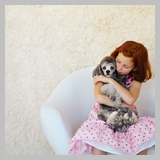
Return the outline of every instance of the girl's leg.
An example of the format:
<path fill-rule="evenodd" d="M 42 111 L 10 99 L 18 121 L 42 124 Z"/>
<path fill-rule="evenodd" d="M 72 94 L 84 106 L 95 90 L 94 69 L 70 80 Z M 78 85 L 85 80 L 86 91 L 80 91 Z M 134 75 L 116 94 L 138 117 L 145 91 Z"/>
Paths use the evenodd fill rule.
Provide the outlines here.
<path fill-rule="evenodd" d="M 142 151 L 137 154 L 138 155 L 147 155 L 147 149 L 146 149 Z"/>
<path fill-rule="evenodd" d="M 92 154 L 93 155 L 106 155 L 107 153 L 103 151 L 93 147 Z"/>

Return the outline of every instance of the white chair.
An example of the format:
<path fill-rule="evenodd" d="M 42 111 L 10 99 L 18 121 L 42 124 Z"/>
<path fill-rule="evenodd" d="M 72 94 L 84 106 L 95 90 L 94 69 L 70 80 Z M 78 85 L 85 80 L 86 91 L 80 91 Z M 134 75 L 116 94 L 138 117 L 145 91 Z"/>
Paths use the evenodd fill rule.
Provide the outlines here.
<path fill-rule="evenodd" d="M 41 124 L 44 131 L 46 137 L 49 143 L 55 152 L 56 155 L 69 155 L 68 150 L 68 142 L 73 136 L 76 131 L 80 126 L 88 117 L 91 107 L 95 104 L 94 89 L 92 73 L 94 67 L 89 67 L 74 72 L 69 75 L 61 81 L 50 96 L 46 101 L 42 107 L 40 114 Z M 155 116 L 155 79 L 151 79 L 142 85 L 141 92 L 139 98 L 136 102 L 136 105 L 141 106 L 139 110 L 140 117 L 146 115 L 153 117 Z M 148 151 L 148 155 L 155 155 L 155 148 L 153 145 Z"/>

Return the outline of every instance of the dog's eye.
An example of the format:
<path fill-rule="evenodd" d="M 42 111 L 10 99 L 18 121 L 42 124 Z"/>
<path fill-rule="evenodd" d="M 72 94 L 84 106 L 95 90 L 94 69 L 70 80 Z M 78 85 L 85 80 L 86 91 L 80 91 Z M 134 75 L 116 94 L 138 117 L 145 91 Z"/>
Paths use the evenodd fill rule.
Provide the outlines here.
<path fill-rule="evenodd" d="M 111 69 L 114 69 L 113 65 L 112 67 L 111 65 Z"/>
<path fill-rule="evenodd" d="M 106 68 L 104 65 L 103 69 L 105 70 Z"/>

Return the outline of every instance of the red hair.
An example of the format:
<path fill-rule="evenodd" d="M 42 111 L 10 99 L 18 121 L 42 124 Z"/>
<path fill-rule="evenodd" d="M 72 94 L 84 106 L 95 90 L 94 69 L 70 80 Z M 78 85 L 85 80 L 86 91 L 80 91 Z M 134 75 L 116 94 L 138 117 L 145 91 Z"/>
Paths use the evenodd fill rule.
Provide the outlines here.
<path fill-rule="evenodd" d="M 111 54 L 112 57 L 116 58 L 120 51 L 121 52 L 122 52 L 124 56 L 129 57 L 133 57 L 134 67 L 136 70 L 135 71 L 131 71 L 130 76 L 131 74 L 134 78 L 136 80 L 140 82 L 144 82 L 148 80 L 152 77 L 151 67 L 148 58 L 148 51 L 145 46 L 140 43 L 138 43 L 134 41 L 126 41 L 120 46 L 115 49 Z"/>

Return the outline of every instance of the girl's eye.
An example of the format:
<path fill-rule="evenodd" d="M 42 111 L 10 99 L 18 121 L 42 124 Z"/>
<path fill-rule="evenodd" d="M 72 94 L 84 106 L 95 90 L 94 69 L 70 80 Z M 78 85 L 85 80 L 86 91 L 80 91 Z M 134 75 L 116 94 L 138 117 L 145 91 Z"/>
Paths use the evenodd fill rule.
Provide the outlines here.
<path fill-rule="evenodd" d="M 127 69 L 128 69 L 128 66 L 123 66 Z"/>

